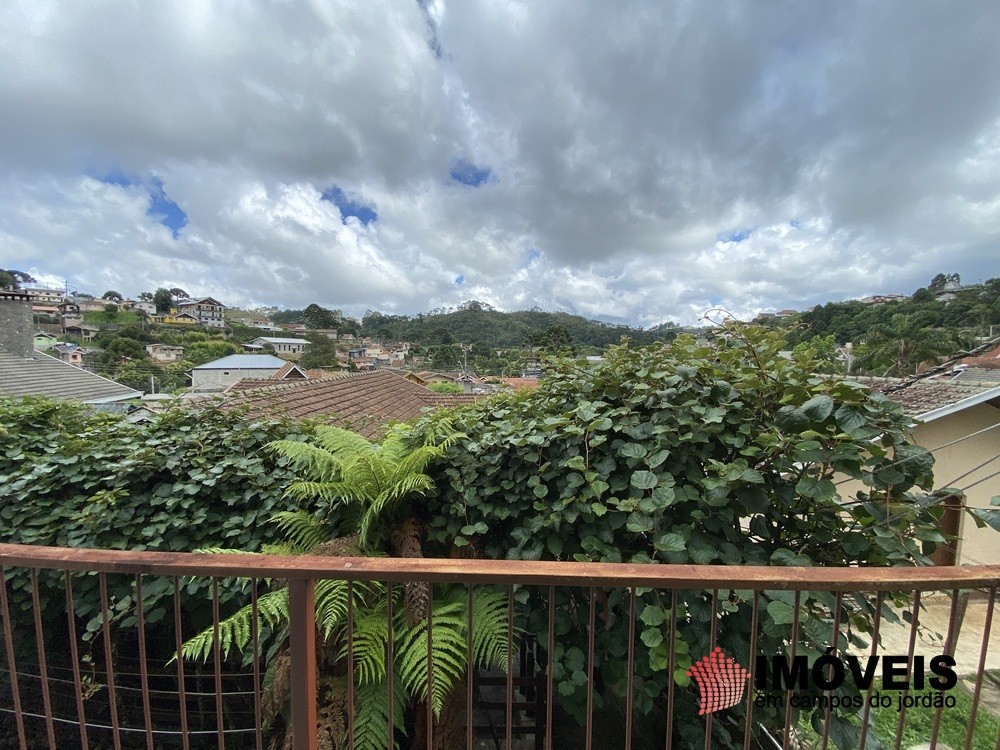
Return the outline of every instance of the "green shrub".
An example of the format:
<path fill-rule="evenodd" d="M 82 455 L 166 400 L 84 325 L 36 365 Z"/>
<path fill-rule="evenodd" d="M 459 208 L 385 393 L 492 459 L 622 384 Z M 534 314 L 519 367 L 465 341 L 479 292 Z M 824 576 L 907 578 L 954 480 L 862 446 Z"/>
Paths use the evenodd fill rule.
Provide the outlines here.
<path fill-rule="evenodd" d="M 900 407 L 844 379 L 818 375 L 817 363 L 801 354 L 788 361 L 778 354 L 785 344 L 777 334 L 732 326 L 710 341 L 681 336 L 669 348 L 616 346 L 599 365 L 583 368 L 569 361 L 554 365 L 538 390 L 499 396 L 455 413 L 455 427 L 469 436 L 449 450 L 434 476 L 441 493 L 427 504 L 432 538 L 445 549 L 470 545 L 493 558 L 741 565 L 907 565 L 928 563 L 924 551 L 939 541 L 940 497 L 925 492 L 931 488 L 932 455 L 911 443 Z M 687 688 L 686 666 L 709 651 L 713 592 L 659 593 L 639 590 L 635 704 L 639 713 L 660 716 L 669 679 L 677 683 L 677 716 L 696 714 L 693 690 Z M 585 660 L 588 612 L 586 592 L 558 589 L 555 661 L 556 692 L 566 709 L 582 721 L 586 702 Z M 600 594 L 596 639 L 599 692 L 594 703 L 624 705 L 628 594 L 619 590 Z M 718 591 L 717 644 L 742 664 L 749 664 L 750 592 Z M 761 597 L 759 654 L 783 654 L 793 613 L 794 595 L 776 590 Z M 802 598 L 803 639 L 798 652 L 814 659 L 831 640 L 832 595 L 811 592 Z M 545 641 L 548 601 L 533 589 L 517 592 L 528 611 L 527 627 Z M 845 597 L 845 619 L 855 640 L 870 629 L 872 604 L 863 597 Z M 736 709 L 714 723 L 713 747 L 742 742 L 742 718 Z M 678 722 L 679 741 L 700 747 L 704 730 L 700 722 Z M 676 673 L 667 675 L 670 611 L 677 608 Z M 835 476 L 857 479 L 866 490 L 842 498 Z M 856 728 L 840 716 L 833 735 L 838 745 L 849 742 Z M 428 426 L 441 417 L 425 417 Z"/>

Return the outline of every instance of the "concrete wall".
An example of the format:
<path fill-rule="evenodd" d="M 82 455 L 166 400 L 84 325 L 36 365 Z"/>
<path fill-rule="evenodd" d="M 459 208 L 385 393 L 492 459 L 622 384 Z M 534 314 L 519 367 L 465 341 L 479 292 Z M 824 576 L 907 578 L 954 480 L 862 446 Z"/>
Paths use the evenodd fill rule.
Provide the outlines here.
<path fill-rule="evenodd" d="M 34 337 L 32 310 L 30 300 L 5 299 L 3 293 L 0 293 L 0 346 L 9 352 L 21 356 L 31 356 L 34 349 L 33 341 Z"/>
<path fill-rule="evenodd" d="M 955 486 L 961 489 L 1000 470 L 1000 458 L 961 479 L 955 480 L 985 461 L 1000 454 L 1000 426 L 998 428 L 935 452 L 935 487 Z M 926 448 L 932 449 L 1000 422 L 1000 409 L 984 404 L 921 425 L 915 432 L 916 443 Z M 963 512 L 960 530 L 960 542 L 958 548 L 958 564 L 1000 564 L 1000 533 L 989 527 L 979 529 L 972 518 Z M 987 480 L 967 491 L 967 505 L 989 509 L 991 497 L 1000 495 L 1000 475 Z"/>

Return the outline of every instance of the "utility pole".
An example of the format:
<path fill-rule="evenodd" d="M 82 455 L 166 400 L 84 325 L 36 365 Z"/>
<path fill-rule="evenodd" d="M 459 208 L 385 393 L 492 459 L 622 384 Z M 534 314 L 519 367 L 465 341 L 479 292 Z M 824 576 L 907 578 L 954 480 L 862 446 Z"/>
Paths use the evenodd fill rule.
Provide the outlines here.
<path fill-rule="evenodd" d="M 463 352 L 463 357 L 464 365 L 463 374 L 468 376 L 468 352 L 473 348 L 473 344 L 468 344 L 462 343 L 460 345 Z"/>

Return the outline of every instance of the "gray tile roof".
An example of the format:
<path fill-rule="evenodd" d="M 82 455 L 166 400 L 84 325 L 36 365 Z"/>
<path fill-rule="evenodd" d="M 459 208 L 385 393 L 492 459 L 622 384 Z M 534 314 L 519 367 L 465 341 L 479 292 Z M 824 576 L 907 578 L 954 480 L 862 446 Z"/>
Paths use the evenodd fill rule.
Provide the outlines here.
<path fill-rule="evenodd" d="M 36 351 L 32 357 L 22 357 L 0 348 L 0 396 L 43 396 L 57 400 L 72 400 L 90 403 L 99 403 L 141 397 L 141 392 Z"/>
<path fill-rule="evenodd" d="M 287 361 L 271 355 L 247 354 L 234 354 L 195 367 L 194 370 L 210 370 L 221 369 L 226 370 L 249 369 L 267 369 L 274 370 L 282 368 Z"/>
<path fill-rule="evenodd" d="M 891 400 L 901 405 L 905 414 L 912 417 L 920 417 L 931 414 L 940 410 L 958 407 L 964 401 L 969 400 L 969 405 L 975 403 L 1000 397 L 1000 384 L 994 383 L 963 382 L 956 380 L 922 379 L 898 390 L 890 390 L 905 382 L 903 379 L 853 376 L 850 379 L 868 387 L 873 391 L 883 393 Z"/>

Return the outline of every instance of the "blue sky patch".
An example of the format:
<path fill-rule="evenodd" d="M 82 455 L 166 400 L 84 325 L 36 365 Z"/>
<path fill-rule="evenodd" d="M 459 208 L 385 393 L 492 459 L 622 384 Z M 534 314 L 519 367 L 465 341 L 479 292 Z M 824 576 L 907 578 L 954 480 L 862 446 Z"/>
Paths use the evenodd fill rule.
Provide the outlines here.
<path fill-rule="evenodd" d="M 454 282 L 457 285 L 463 285 L 465 282 L 464 275 L 459 275 L 455 277 Z"/>
<path fill-rule="evenodd" d="M 188 223 L 187 215 L 176 203 L 168 198 L 164 191 L 162 181 L 158 178 L 154 178 L 149 190 L 150 202 L 147 214 L 155 218 L 163 225 L 171 230 L 174 239 L 178 238 L 180 230 Z"/>
<path fill-rule="evenodd" d="M 742 229 L 738 230 L 735 230 L 721 237 L 722 240 L 728 242 L 740 243 L 748 239 L 751 235 L 753 230 L 749 229 Z"/>
<path fill-rule="evenodd" d="M 453 166 L 450 173 L 452 179 L 462 184 L 473 187 L 478 187 L 488 181 L 491 175 L 491 170 L 486 167 L 479 167 L 463 159 L 459 159 Z"/>
<path fill-rule="evenodd" d="M 525 253 L 525 261 L 519 268 L 525 269 L 530 267 L 534 261 L 538 259 L 543 255 L 542 251 L 536 248 L 528 248 Z"/>
<path fill-rule="evenodd" d="M 113 170 L 95 178 L 107 184 L 123 187 L 132 187 L 139 186 L 146 189 L 149 197 L 149 203 L 146 214 L 171 230 L 173 238 L 177 240 L 180 230 L 189 223 L 186 213 L 172 200 L 165 193 L 162 180 L 157 177 L 153 177 L 148 180 L 142 180 L 136 176 L 127 174 L 119 170 Z"/>
<path fill-rule="evenodd" d="M 366 227 L 378 219 L 378 214 L 372 207 L 349 198 L 339 186 L 334 185 L 322 193 L 321 198 L 337 205 L 345 222 L 348 217 L 356 217 Z"/>

